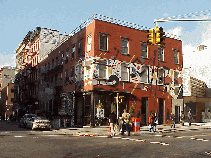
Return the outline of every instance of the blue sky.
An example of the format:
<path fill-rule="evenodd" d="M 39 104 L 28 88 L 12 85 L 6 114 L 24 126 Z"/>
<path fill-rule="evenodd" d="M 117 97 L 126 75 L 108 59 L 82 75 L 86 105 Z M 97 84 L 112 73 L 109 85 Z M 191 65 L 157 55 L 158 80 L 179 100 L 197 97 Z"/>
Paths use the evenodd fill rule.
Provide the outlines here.
<path fill-rule="evenodd" d="M 7 65 L 15 66 L 15 55 L 14 51 L 26 34 L 33 29 L 36 29 L 37 26 L 47 28 L 58 30 L 63 34 L 64 32 L 69 33 L 80 25 L 81 20 L 84 21 L 91 17 L 94 14 L 100 14 L 126 21 L 138 24 L 152 28 L 154 25 L 153 20 L 167 17 L 193 13 L 207 10 L 209 5 L 211 7 L 211 1 L 207 0 L 200 0 L 202 1 L 194 0 L 153 0 L 149 1 L 143 0 L 109 0 L 105 1 L 89 0 L 74 1 L 70 0 L 38 0 L 34 1 L 30 0 L 0 0 L 0 67 Z M 160 23 L 157 25 L 164 27 L 164 31 L 181 36 L 183 43 L 184 50 L 190 50 L 184 48 L 190 47 L 193 49 L 205 41 L 208 41 L 211 34 L 210 27 L 210 23 L 184 22 L 170 22 L 166 23 Z"/>

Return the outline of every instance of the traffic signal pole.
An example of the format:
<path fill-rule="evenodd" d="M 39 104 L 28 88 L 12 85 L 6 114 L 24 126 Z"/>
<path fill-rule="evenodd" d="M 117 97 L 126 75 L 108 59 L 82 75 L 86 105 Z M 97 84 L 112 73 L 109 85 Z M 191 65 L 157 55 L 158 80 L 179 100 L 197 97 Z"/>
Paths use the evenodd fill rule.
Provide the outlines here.
<path fill-rule="evenodd" d="M 194 22 L 199 21 L 204 22 L 211 21 L 211 19 L 163 19 L 159 20 L 155 19 L 154 22 L 155 25 L 158 26 L 157 23 L 160 22 L 179 22 L 180 21 L 185 22 L 183 21 L 190 22 Z"/>

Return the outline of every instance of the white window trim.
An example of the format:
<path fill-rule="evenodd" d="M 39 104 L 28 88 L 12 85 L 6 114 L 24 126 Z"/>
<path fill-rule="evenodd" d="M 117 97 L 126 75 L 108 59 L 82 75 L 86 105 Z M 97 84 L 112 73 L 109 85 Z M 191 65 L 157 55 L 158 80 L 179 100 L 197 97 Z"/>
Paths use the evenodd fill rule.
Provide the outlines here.
<path fill-rule="evenodd" d="M 148 47 L 147 43 L 141 42 L 141 57 L 144 58 L 148 58 Z M 142 56 L 142 45 L 146 45 L 147 49 L 146 51 L 147 57 Z"/>
<path fill-rule="evenodd" d="M 91 51 L 92 47 L 91 49 L 92 39 L 92 34 L 89 34 L 87 37 L 87 52 Z M 91 38 L 90 44 L 89 42 L 89 38 Z M 90 50 L 89 48 L 90 46 Z"/>
<path fill-rule="evenodd" d="M 145 82 L 140 79 L 141 81 L 139 82 L 144 83 L 146 83 L 144 84 L 149 83 L 149 66 L 145 65 L 144 64 L 141 68 L 141 73 L 143 71 L 143 67 L 147 68 L 147 82 Z M 141 76 L 140 78 L 142 78 Z"/>
<path fill-rule="evenodd" d="M 100 51 L 104 51 L 107 52 L 108 50 L 108 37 L 109 35 L 105 33 L 100 33 L 99 40 L 99 49 Z M 106 44 L 106 50 L 100 48 L 101 44 L 100 37 L 102 36 L 106 36 L 107 43 Z"/>
<path fill-rule="evenodd" d="M 129 63 L 126 62 L 122 62 L 121 65 L 121 81 L 129 81 L 129 67 L 128 69 Z M 122 77 L 122 64 L 125 64 L 126 65 L 127 75 L 127 80 L 123 80 Z"/>
<path fill-rule="evenodd" d="M 179 51 L 178 49 L 173 49 L 173 60 L 174 58 L 174 53 L 177 52 L 177 58 L 178 62 L 176 63 L 175 63 L 175 59 L 174 61 L 174 65 L 175 64 L 179 64 Z"/>
<path fill-rule="evenodd" d="M 128 55 L 129 53 L 129 39 L 124 37 L 121 37 L 121 54 L 124 55 Z M 127 49 L 128 47 L 127 53 L 123 53 L 122 50 L 122 40 L 127 41 Z"/>
<path fill-rule="evenodd" d="M 164 47 L 159 47 L 158 50 L 158 61 L 164 62 L 165 60 L 165 52 Z M 163 54 L 161 53 L 160 56 L 161 54 L 163 58 L 163 60 L 159 59 L 159 48 L 160 49 L 164 51 L 160 51 L 164 53 Z"/>
<path fill-rule="evenodd" d="M 172 82 L 174 82 L 174 86 L 177 87 L 179 87 L 180 84 L 178 82 L 178 85 L 175 84 L 175 72 L 178 73 L 178 78 L 179 80 L 179 75 L 180 75 L 179 71 L 175 70 L 174 71 L 174 76 L 173 74 L 174 78 L 173 77 L 174 81 Z"/>
<path fill-rule="evenodd" d="M 99 61 L 99 65 L 98 63 L 99 67 L 99 76 L 98 74 L 99 78 L 100 79 L 107 79 L 108 77 L 108 72 L 107 74 L 108 70 L 107 65 L 107 60 L 101 59 Z M 106 69 L 105 73 L 105 77 L 100 77 L 100 61 L 105 61 L 106 62 L 105 65 L 105 71 Z"/>
<path fill-rule="evenodd" d="M 157 72 L 158 74 L 157 73 L 158 78 L 157 76 L 157 81 L 158 85 L 164 85 L 165 81 L 165 69 L 163 68 L 159 68 Z M 159 72 L 160 70 L 163 71 L 163 77 L 162 75 L 163 79 L 163 82 L 161 83 L 159 83 L 159 79 L 160 75 Z"/>

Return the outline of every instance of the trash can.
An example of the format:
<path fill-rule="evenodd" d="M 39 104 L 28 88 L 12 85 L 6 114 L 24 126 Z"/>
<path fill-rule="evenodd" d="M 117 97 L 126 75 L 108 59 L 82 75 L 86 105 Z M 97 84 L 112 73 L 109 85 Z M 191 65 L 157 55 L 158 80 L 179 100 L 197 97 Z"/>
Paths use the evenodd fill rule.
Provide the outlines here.
<path fill-rule="evenodd" d="M 140 119 L 138 118 L 132 118 L 133 130 L 134 131 L 140 131 Z"/>

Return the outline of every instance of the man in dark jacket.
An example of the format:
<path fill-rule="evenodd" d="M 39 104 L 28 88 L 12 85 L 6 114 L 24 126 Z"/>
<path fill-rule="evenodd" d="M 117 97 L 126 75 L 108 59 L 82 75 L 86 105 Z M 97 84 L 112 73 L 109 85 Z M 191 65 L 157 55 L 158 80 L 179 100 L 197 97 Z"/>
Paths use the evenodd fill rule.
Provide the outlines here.
<path fill-rule="evenodd" d="M 116 113 L 115 115 L 114 111 L 112 111 L 109 117 L 110 121 L 111 133 L 112 137 L 114 134 L 114 125 L 116 122 Z"/>

